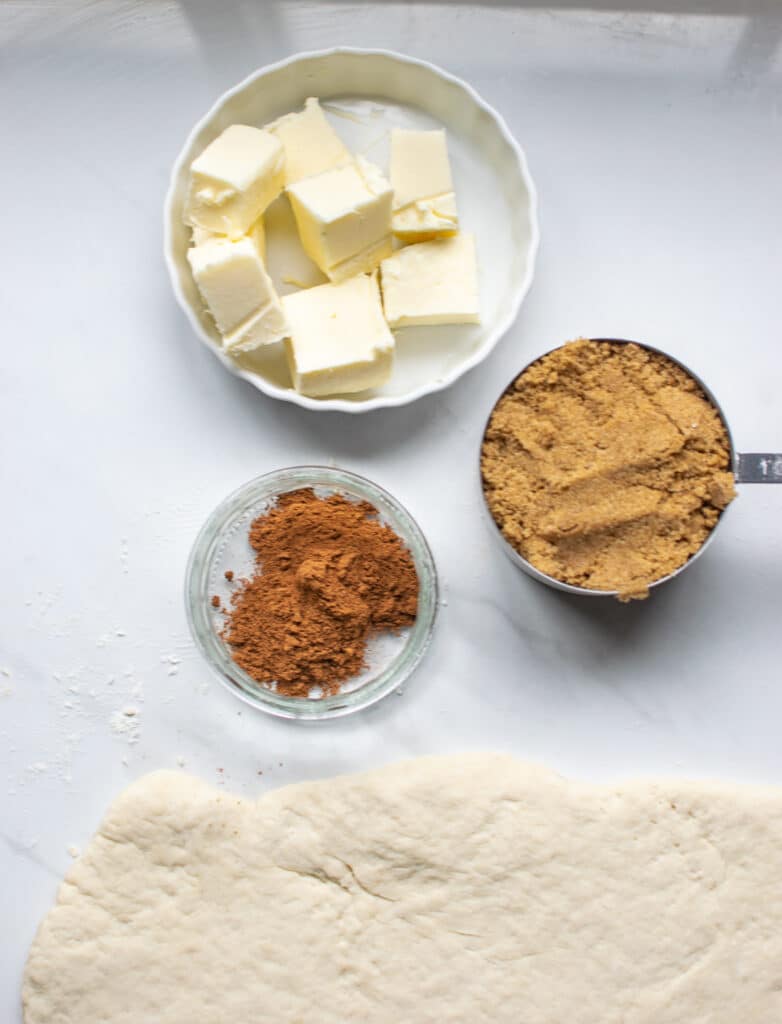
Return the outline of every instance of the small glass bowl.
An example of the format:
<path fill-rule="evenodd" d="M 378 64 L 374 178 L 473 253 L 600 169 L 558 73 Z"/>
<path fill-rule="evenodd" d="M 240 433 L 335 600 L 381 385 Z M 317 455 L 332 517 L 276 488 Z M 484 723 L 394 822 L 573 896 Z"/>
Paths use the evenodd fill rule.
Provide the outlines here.
<path fill-rule="evenodd" d="M 417 523 L 399 502 L 376 484 L 351 472 L 320 466 L 297 466 L 273 472 L 252 480 L 227 497 L 208 518 L 195 541 L 186 570 L 185 595 L 187 617 L 193 640 L 216 675 L 234 695 L 255 707 L 279 717 L 312 721 L 340 717 L 368 707 L 400 687 L 417 667 L 430 643 L 438 602 L 437 574 L 431 551 Z M 219 596 L 221 606 L 228 607 L 234 586 L 225 579 L 225 571 L 232 570 L 236 579 L 254 574 L 255 560 L 248 538 L 251 521 L 274 506 L 278 495 L 302 488 L 312 488 L 319 497 L 336 492 L 351 500 L 370 502 L 378 511 L 380 520 L 390 526 L 410 551 L 419 577 L 418 615 L 413 626 L 396 634 L 383 633 L 370 638 L 367 651 L 367 668 L 332 696 L 288 697 L 256 682 L 231 658 L 230 647 L 219 635 L 225 621 L 221 610 L 212 606 L 212 597 Z"/>

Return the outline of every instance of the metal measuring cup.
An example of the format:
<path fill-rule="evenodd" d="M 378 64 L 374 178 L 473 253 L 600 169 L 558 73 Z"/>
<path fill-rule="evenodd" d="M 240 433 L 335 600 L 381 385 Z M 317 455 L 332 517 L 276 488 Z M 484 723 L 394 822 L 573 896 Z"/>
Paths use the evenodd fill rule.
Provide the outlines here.
<path fill-rule="evenodd" d="M 698 386 L 718 413 L 725 429 L 730 447 L 731 468 L 737 484 L 774 483 L 782 484 L 782 453 L 745 453 L 736 451 L 729 425 L 720 404 L 704 381 L 685 364 L 667 352 L 649 344 L 617 338 L 595 338 L 590 340 L 596 343 L 610 343 L 633 344 L 662 356 L 681 368 Z M 481 487 L 485 507 L 493 534 L 497 537 L 505 553 L 514 564 L 534 579 L 556 589 L 577 595 L 595 597 L 620 597 L 617 590 L 599 590 L 573 585 L 542 572 L 526 559 L 507 541 L 497 524 L 488 506 L 483 478 L 481 473 Z M 676 570 L 648 584 L 649 591 L 676 577 L 695 562 L 711 543 L 717 528 L 727 511 L 727 506 L 698 550 Z M 557 347 L 527 363 L 512 379 L 497 399 L 487 419 L 481 439 L 481 452 L 490 421 L 499 402 L 513 388 L 515 381 L 533 365 L 561 346 Z"/>

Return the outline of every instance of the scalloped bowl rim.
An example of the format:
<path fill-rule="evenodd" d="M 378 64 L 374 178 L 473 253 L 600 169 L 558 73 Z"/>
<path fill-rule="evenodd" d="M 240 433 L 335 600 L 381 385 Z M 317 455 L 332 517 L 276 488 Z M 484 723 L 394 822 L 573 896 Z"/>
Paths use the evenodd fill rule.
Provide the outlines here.
<path fill-rule="evenodd" d="M 252 72 L 236 85 L 220 95 L 207 112 L 190 131 L 173 166 L 164 206 L 164 256 L 175 296 L 197 336 L 233 374 L 246 380 L 266 395 L 313 410 L 360 413 L 382 408 L 403 406 L 445 389 L 487 358 L 515 321 L 533 280 L 540 237 L 538 218 L 537 190 L 529 171 L 525 154 L 501 115 L 466 81 L 425 60 L 383 49 L 347 47 L 335 47 L 320 50 L 302 51 Z M 172 227 L 178 179 L 196 137 L 229 100 L 243 91 L 260 78 L 293 64 L 337 55 L 375 56 L 421 67 L 462 89 L 476 105 L 492 118 L 505 142 L 515 157 L 528 194 L 530 238 L 524 277 L 511 300 L 508 310 L 497 326 L 475 352 L 438 380 L 400 395 L 379 396 L 356 402 L 343 399 L 315 399 L 300 394 L 291 388 L 280 388 L 260 375 L 241 368 L 215 346 L 214 341 L 206 334 L 180 284 L 180 267 L 174 251 Z"/>

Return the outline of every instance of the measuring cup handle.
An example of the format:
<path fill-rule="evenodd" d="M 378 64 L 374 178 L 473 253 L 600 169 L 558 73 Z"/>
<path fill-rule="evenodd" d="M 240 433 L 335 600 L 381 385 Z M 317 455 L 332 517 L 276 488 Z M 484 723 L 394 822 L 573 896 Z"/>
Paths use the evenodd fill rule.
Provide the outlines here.
<path fill-rule="evenodd" d="M 740 483 L 782 483 L 782 453 L 737 453 L 736 480 Z"/>

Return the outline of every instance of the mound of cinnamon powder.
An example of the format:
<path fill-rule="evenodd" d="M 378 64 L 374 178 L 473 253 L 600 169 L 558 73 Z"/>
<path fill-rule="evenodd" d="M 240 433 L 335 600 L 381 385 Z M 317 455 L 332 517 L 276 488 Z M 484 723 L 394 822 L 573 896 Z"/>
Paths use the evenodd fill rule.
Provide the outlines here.
<path fill-rule="evenodd" d="M 374 633 L 399 630 L 412 624 L 417 616 L 418 578 L 412 556 L 396 533 L 377 519 L 377 510 L 368 502 L 355 503 L 337 494 L 319 498 L 311 488 L 284 493 L 271 510 L 253 521 L 249 535 L 257 566 L 253 577 L 238 582 L 222 633 L 237 664 L 262 685 L 276 684 L 277 693 L 304 698 L 317 686 L 324 696 L 338 691 L 341 685 L 364 668 L 368 641 Z"/>
<path fill-rule="evenodd" d="M 735 497 L 728 436 L 719 414 L 687 372 L 665 357 L 630 343 L 596 342 L 582 339 L 569 343 L 540 359 L 519 376 L 495 407 L 484 438 L 481 457 L 483 485 L 489 509 L 506 539 L 525 558 L 544 573 L 570 584 L 594 589 L 619 591 L 620 600 L 647 597 L 649 584 L 680 567 L 701 547 L 727 504 Z"/>

